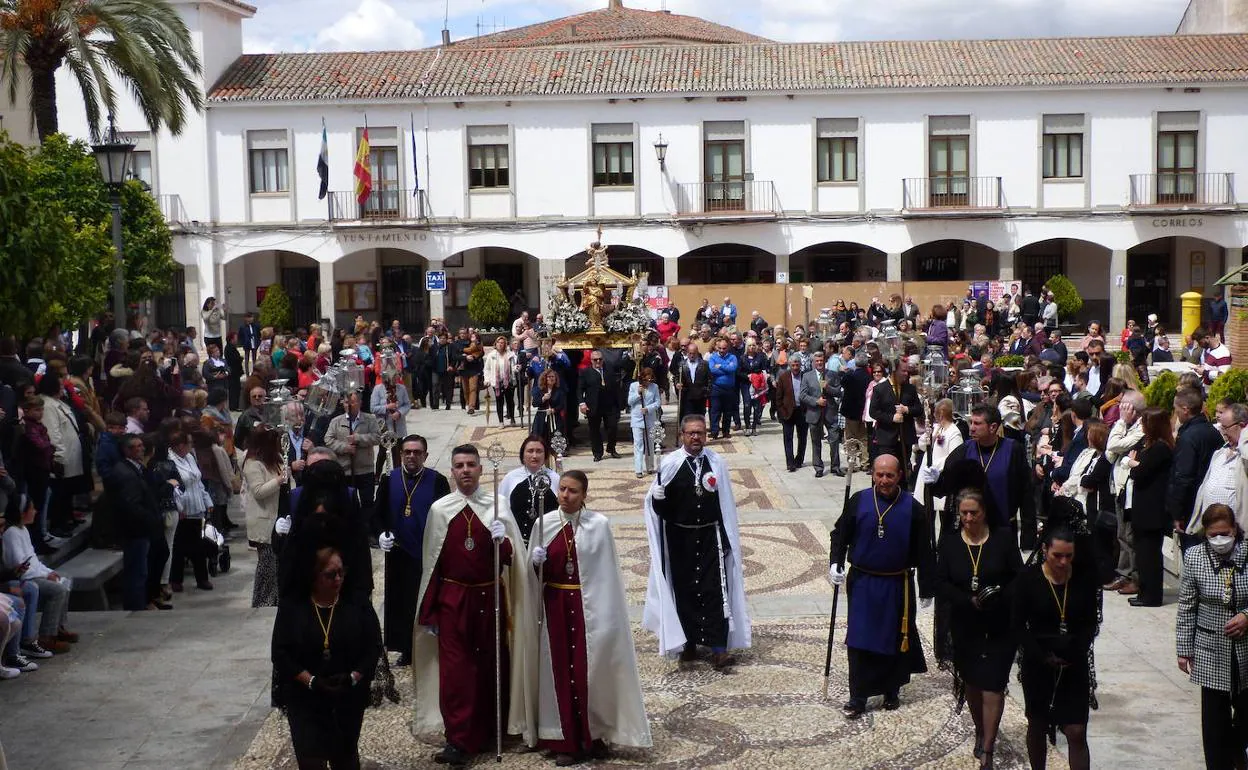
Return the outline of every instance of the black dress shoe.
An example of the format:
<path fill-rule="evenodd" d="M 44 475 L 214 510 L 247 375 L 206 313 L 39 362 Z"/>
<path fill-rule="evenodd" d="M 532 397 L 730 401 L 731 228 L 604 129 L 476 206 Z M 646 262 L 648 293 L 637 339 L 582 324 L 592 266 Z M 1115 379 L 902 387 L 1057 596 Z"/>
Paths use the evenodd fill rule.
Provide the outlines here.
<path fill-rule="evenodd" d="M 1158 607 L 1162 606 L 1162 601 L 1155 602 L 1143 600 L 1138 596 L 1128 598 L 1128 603 L 1134 607 Z"/>
<path fill-rule="evenodd" d="M 615 450 L 609 450 L 608 454 L 614 459 L 621 459 L 622 456 Z"/>
<path fill-rule="evenodd" d="M 842 712 L 845 717 L 850 720 L 855 720 L 860 718 L 866 711 L 866 705 L 864 701 L 857 699 L 851 699 L 843 705 Z"/>
<path fill-rule="evenodd" d="M 796 471 L 797 467 L 797 466 L 791 464 L 787 466 L 787 472 L 788 472 L 792 473 Z"/>
<path fill-rule="evenodd" d="M 403 667 L 410 666 L 412 661 L 410 653 L 400 653 L 394 665 L 397 667 Z"/>
<path fill-rule="evenodd" d="M 593 462 L 600 462 L 603 460 L 603 456 L 596 456 L 593 458 Z"/>
<path fill-rule="evenodd" d="M 840 477 L 845 477 L 846 474 L 844 470 L 840 468 L 835 468 L 830 471 L 833 475 Z"/>
<path fill-rule="evenodd" d="M 900 703 L 899 694 L 893 694 L 885 695 L 883 706 L 884 710 L 893 711 L 900 709 Z"/>
<path fill-rule="evenodd" d="M 825 473 L 824 469 L 820 468 L 821 469 L 816 469 L 815 476 L 815 478 L 822 478 L 825 474 Z"/>
<path fill-rule="evenodd" d="M 689 643 L 687 643 L 679 655 L 679 662 L 691 662 L 697 659 L 697 654 L 696 645 Z"/>
<path fill-rule="evenodd" d="M 714 670 L 723 671 L 735 665 L 737 661 L 735 657 L 726 652 L 714 653 L 712 656 L 712 666 Z"/>
<path fill-rule="evenodd" d="M 433 757 L 435 763 L 448 765 L 452 767 L 461 767 L 466 766 L 470 758 L 467 753 L 448 743 L 444 748 Z"/>

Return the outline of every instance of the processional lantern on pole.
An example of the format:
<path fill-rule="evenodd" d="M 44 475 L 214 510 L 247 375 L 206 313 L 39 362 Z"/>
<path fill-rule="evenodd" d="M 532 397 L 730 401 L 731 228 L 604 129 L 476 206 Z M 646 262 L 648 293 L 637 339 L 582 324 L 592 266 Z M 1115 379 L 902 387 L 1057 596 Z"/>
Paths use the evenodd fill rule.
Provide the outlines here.
<path fill-rule="evenodd" d="M 888 362 L 891 369 L 895 369 L 902 354 L 902 340 L 894 322 L 890 319 L 882 322 L 879 336 L 876 341 L 882 355 Z"/>
<path fill-rule="evenodd" d="M 383 384 L 386 389 L 387 403 L 397 403 L 396 383 L 400 373 L 397 356 L 393 349 L 387 349 L 381 353 L 380 362 L 380 370 Z M 380 442 L 384 455 L 381 474 L 384 476 L 393 470 L 393 449 L 399 438 L 389 426 L 389 420 L 383 422 Z"/>
<path fill-rule="evenodd" d="M 955 414 L 969 420 L 970 413 L 976 407 L 984 403 L 987 393 L 981 383 L 979 372 L 969 369 L 961 372 L 959 382 L 949 390 L 949 395 L 953 402 Z"/>
<path fill-rule="evenodd" d="M 929 345 L 921 362 L 923 374 L 922 384 L 925 398 L 937 400 L 945 395 L 949 385 L 949 370 L 942 346 L 937 345 Z"/>
<path fill-rule="evenodd" d="M 561 474 L 563 470 L 562 464 L 565 453 L 568 447 L 568 442 L 561 432 L 556 429 L 552 432 L 552 437 L 550 442 L 551 448 L 555 453 L 555 457 L 556 471 Z"/>
<path fill-rule="evenodd" d="M 270 394 L 264 401 L 261 414 L 263 422 L 271 428 L 279 432 L 282 454 L 282 467 L 289 475 L 289 455 L 291 447 L 290 429 L 301 426 L 296 421 L 293 409 L 287 408 L 292 404 L 297 403 L 287 385 L 288 379 L 276 379 L 272 381 Z"/>
<path fill-rule="evenodd" d="M 829 336 L 833 328 L 834 320 L 830 312 L 829 308 L 822 308 L 819 315 L 816 320 L 816 323 L 820 338 L 825 341 Z"/>
<path fill-rule="evenodd" d="M 364 388 L 364 369 L 357 360 L 355 350 L 345 350 L 340 353 L 341 359 L 339 363 L 343 373 L 343 391 L 341 395 L 345 397 L 352 392 L 362 392 Z"/>
<path fill-rule="evenodd" d="M 328 416 L 333 413 L 343 395 L 343 385 L 345 381 L 345 375 L 340 362 L 330 367 L 309 386 L 304 402 L 305 408 L 318 417 Z"/>

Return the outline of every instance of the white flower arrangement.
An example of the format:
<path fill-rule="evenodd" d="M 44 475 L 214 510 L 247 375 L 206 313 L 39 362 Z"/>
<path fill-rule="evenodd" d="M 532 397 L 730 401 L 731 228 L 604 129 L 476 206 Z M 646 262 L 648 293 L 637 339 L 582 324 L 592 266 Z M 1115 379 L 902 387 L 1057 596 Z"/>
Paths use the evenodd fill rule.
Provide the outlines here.
<path fill-rule="evenodd" d="M 651 319 L 644 301 L 636 297 L 632 302 L 622 305 L 604 319 L 604 327 L 607 332 L 632 334 L 649 330 Z"/>
<path fill-rule="evenodd" d="M 558 334 L 574 334 L 583 333 L 589 330 L 590 324 L 588 316 L 569 301 L 565 295 L 557 287 L 551 289 L 550 296 L 551 309 L 549 323 L 551 331 Z"/>

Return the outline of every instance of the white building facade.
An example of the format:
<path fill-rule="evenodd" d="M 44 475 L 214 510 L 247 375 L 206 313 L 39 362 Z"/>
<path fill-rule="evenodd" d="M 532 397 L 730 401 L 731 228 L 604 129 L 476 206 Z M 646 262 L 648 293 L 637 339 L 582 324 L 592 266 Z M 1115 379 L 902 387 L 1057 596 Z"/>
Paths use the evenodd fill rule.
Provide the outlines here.
<path fill-rule="evenodd" d="M 140 143 L 140 167 L 172 222 L 184 289 L 158 301 L 157 323 L 195 322 L 204 297 L 225 297 L 233 315 L 256 307 L 264 286 L 281 281 L 293 298 L 297 324 L 327 318 L 340 325 L 358 313 L 418 327 L 432 317 L 461 320 L 473 282 L 490 277 L 539 308 L 552 281 L 579 269 L 585 246 L 602 226 L 614 267 L 649 271 L 651 284 L 1018 280 L 1037 286 L 1056 272 L 1070 276 L 1085 298 L 1085 313 L 1115 328 L 1154 311 L 1177 327 L 1181 292 L 1211 292 L 1217 278 L 1240 263 L 1248 237 L 1248 35 L 1031 41 L 828 44 L 678 44 L 637 47 L 450 48 L 371 54 L 239 55 L 247 5 L 215 0 L 182 6 L 204 57 L 209 107 L 180 138 L 146 135 L 137 113 L 119 115 L 119 125 Z M 352 167 L 366 125 L 374 190 L 362 208 L 355 198 Z M 329 195 L 318 200 L 322 126 L 329 150 Z M 447 271 L 447 292 L 425 291 L 427 270 Z M 82 111 L 63 97 L 62 123 L 71 132 Z"/>

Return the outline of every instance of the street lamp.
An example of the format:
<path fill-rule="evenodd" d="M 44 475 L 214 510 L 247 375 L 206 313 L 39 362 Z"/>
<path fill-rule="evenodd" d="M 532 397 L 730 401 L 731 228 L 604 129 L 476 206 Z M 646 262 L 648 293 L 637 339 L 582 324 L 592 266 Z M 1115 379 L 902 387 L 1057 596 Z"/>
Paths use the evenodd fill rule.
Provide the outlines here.
<path fill-rule="evenodd" d="M 111 113 L 108 117 L 108 130 L 103 143 L 92 146 L 103 180 L 109 190 L 112 216 L 112 235 L 116 256 L 113 293 L 114 319 L 119 328 L 124 328 L 126 321 L 124 286 L 124 270 L 121 216 L 121 189 L 127 178 L 128 167 L 135 145 L 119 136 L 116 130 L 114 117 Z"/>
<path fill-rule="evenodd" d="M 661 170 L 666 170 L 665 161 L 669 144 L 663 139 L 661 132 L 659 136 L 654 143 L 654 147 L 658 161 L 659 161 Z"/>

